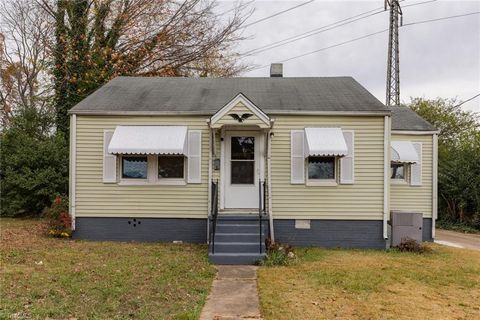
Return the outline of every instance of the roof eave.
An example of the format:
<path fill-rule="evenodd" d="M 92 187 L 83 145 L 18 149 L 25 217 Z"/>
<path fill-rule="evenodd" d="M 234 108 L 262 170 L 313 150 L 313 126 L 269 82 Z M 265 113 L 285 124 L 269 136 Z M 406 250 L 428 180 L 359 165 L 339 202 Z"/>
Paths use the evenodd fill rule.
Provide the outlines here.
<path fill-rule="evenodd" d="M 165 116 L 172 115 L 200 115 L 209 116 L 213 115 L 216 111 L 144 111 L 116 111 L 94 110 L 69 110 L 68 114 L 83 115 L 112 116 L 137 116 L 156 115 L 160 116 L 165 115 Z M 290 110 L 272 110 L 265 112 L 269 115 L 323 115 L 328 116 L 332 115 L 355 116 L 390 116 L 392 112 L 388 110 L 370 111 L 312 111 L 304 110 L 306 111 Z"/>

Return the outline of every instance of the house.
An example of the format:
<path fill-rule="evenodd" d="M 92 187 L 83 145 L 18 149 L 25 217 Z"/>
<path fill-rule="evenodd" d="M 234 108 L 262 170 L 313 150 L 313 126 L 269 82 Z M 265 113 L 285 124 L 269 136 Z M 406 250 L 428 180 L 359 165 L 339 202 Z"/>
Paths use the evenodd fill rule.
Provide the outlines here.
<path fill-rule="evenodd" d="M 351 77 L 282 78 L 281 65 L 272 65 L 270 78 L 160 78 L 120 77 L 113 79 L 71 109 L 70 144 L 70 210 L 74 223 L 74 237 L 80 239 L 158 241 L 210 243 L 210 259 L 219 263 L 235 263 L 250 262 L 264 255 L 263 239 L 268 236 L 280 242 L 300 246 L 384 248 L 388 245 L 390 212 L 421 213 L 423 240 L 430 241 L 434 238 L 437 190 L 437 130 L 407 107 L 386 107 Z"/>

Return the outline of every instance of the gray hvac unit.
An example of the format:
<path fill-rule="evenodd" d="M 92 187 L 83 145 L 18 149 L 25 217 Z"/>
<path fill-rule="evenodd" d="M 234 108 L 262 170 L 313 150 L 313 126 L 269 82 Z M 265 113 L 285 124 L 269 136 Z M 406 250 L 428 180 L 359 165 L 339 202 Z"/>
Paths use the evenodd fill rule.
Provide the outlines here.
<path fill-rule="evenodd" d="M 406 238 L 415 240 L 420 243 L 422 240 L 423 214 L 415 212 L 393 211 L 391 213 L 392 241 L 391 245 L 394 247 L 399 245 L 403 240 L 408 239 Z"/>

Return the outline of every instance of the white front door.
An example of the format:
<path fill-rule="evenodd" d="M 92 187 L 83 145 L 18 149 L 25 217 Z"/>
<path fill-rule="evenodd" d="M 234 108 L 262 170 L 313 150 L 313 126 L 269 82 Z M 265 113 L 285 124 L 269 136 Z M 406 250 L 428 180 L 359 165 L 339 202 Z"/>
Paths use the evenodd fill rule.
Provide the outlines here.
<path fill-rule="evenodd" d="M 261 168 L 262 168 L 261 153 L 263 149 L 263 135 L 259 132 L 239 131 L 237 132 L 227 132 L 225 139 L 225 165 L 224 186 L 225 208 L 245 208 L 258 209 L 259 203 L 259 180 L 263 176 Z"/>

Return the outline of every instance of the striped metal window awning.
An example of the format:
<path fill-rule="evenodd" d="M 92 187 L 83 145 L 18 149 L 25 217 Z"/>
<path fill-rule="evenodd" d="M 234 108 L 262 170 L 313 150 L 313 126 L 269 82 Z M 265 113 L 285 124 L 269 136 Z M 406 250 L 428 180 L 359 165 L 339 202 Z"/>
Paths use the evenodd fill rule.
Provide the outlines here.
<path fill-rule="evenodd" d="M 108 147 L 108 152 L 112 154 L 177 154 L 186 155 L 186 146 L 187 126 L 117 126 Z"/>

